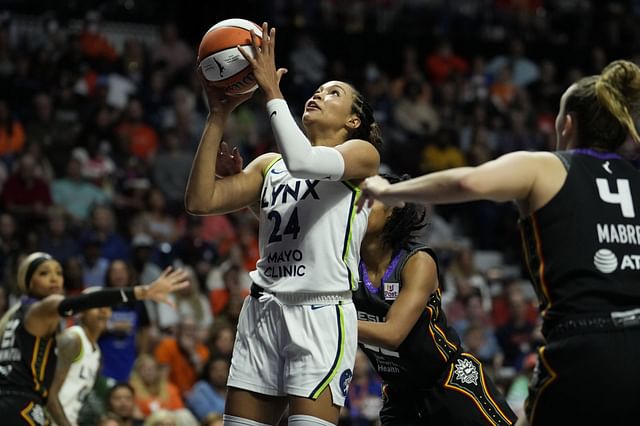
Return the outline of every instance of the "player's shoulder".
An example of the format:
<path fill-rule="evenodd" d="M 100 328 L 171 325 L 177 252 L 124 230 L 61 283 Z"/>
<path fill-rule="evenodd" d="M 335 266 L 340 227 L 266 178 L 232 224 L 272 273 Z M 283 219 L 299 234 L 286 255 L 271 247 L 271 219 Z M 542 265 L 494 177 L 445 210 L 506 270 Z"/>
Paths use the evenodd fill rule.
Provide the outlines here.
<path fill-rule="evenodd" d="M 268 171 L 276 162 L 282 158 L 281 154 L 272 152 L 268 152 L 260 155 L 253 160 L 247 167 L 248 170 L 258 172 L 265 176 Z"/>

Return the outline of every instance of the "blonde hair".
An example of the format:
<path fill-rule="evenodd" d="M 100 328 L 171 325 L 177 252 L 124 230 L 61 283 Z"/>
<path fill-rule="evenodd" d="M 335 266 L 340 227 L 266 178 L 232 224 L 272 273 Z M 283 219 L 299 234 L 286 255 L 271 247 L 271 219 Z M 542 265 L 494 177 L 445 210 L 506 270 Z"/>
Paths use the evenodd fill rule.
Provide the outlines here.
<path fill-rule="evenodd" d="M 583 146 L 590 146 L 610 150 L 614 150 L 621 146 L 630 135 L 636 142 L 640 142 L 640 136 L 635 125 L 635 119 L 638 114 L 640 105 L 640 68 L 632 62 L 624 60 L 616 60 L 607 65 L 599 75 L 585 77 L 576 82 L 573 89 L 567 93 L 565 108 L 567 113 L 573 114 L 576 118 L 577 123 L 578 145 Z"/>
<path fill-rule="evenodd" d="M 624 60 L 616 60 L 605 67 L 595 83 L 595 91 L 598 99 L 617 120 L 624 126 L 635 141 L 640 143 L 640 136 L 636 128 L 633 116 L 636 112 L 640 98 L 640 68 L 632 62 Z"/>
<path fill-rule="evenodd" d="M 142 354 L 136 358 L 129 380 L 130 385 L 134 388 L 135 392 L 136 398 L 143 399 L 154 397 L 156 397 L 163 401 L 167 400 L 169 396 L 168 389 L 168 380 L 165 374 L 161 371 L 158 372 L 158 379 L 156 383 L 149 386 L 144 382 L 139 372 L 141 367 L 144 362 L 151 361 L 159 368 L 157 361 L 150 354 Z"/>
<path fill-rule="evenodd" d="M 143 426 L 154 426 L 161 422 L 169 421 L 176 422 L 176 416 L 170 411 L 165 409 L 161 409 L 152 413 L 144 422 Z"/>

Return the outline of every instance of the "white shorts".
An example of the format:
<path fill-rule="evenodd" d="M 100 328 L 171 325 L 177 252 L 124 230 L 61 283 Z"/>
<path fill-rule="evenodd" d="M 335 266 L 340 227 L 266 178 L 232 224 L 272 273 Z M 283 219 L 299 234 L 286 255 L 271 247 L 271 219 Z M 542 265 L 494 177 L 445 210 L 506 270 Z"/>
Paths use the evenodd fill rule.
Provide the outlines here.
<path fill-rule="evenodd" d="M 344 406 L 345 399 L 352 376 L 357 346 L 357 315 L 354 305 L 350 300 L 332 304 L 287 305 L 274 298 L 262 302 L 249 295 L 245 300 L 240 314 L 228 382 L 228 386 L 274 396 L 291 395 L 315 399 L 329 386 L 333 402 L 337 406 Z"/>

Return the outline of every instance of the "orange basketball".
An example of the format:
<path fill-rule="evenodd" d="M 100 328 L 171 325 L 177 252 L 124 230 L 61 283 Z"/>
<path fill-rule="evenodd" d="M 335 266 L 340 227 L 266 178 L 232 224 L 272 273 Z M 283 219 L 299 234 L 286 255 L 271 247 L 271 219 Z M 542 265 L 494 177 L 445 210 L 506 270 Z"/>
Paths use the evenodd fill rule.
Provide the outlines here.
<path fill-rule="evenodd" d="M 256 55 L 251 44 L 251 31 L 255 32 L 261 42 L 262 28 L 249 20 L 235 18 L 221 21 L 210 28 L 202 38 L 198 51 L 198 62 L 206 79 L 212 82 L 217 86 L 223 88 L 227 94 L 245 94 L 258 88 L 250 63 L 239 52 L 237 45 L 244 46 L 244 50 L 252 56 Z"/>

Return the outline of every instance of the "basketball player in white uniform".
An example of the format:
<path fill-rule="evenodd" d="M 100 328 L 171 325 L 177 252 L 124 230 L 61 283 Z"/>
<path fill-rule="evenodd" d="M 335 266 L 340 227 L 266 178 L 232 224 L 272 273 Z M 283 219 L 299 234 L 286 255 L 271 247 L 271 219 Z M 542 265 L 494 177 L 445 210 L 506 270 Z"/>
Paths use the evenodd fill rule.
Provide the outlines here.
<path fill-rule="evenodd" d="M 111 307 L 89 309 L 81 313 L 79 317 L 80 324 L 67 328 L 57 337 L 58 361 L 54 378 L 50 390 L 50 396 L 48 402 L 48 410 L 58 426 L 77 425 L 78 415 L 86 397 L 93 387 L 100 365 L 100 350 L 97 344 L 97 340 L 105 329 L 111 314 Z M 94 288 L 89 288 L 85 292 L 94 290 Z"/>
<path fill-rule="evenodd" d="M 185 199 L 187 210 L 193 214 L 222 214 L 258 204 L 260 220 L 260 259 L 251 274 L 254 284 L 240 316 L 230 375 L 224 422 L 226 426 L 276 424 L 289 404 L 289 425 L 335 425 L 351 379 L 357 344 L 357 319 L 350 292 L 356 284 L 360 244 L 367 226 L 368 212 L 355 213 L 354 204 L 359 196 L 358 183 L 378 171 L 380 133 L 371 109 L 351 85 L 336 80 L 321 85 L 306 104 L 303 119 L 305 134 L 297 126 L 279 89 L 280 78 L 287 70 L 275 68 L 274 50 L 275 32 L 263 24 L 263 44 L 254 59 L 243 53 L 252 65 L 255 77 L 266 98 L 269 117 L 282 156 L 272 153 L 264 154 L 252 161 L 240 174 L 216 179 L 216 158 L 229 113 L 252 95 L 226 96 L 202 78 L 211 110 L 192 167 Z"/>

